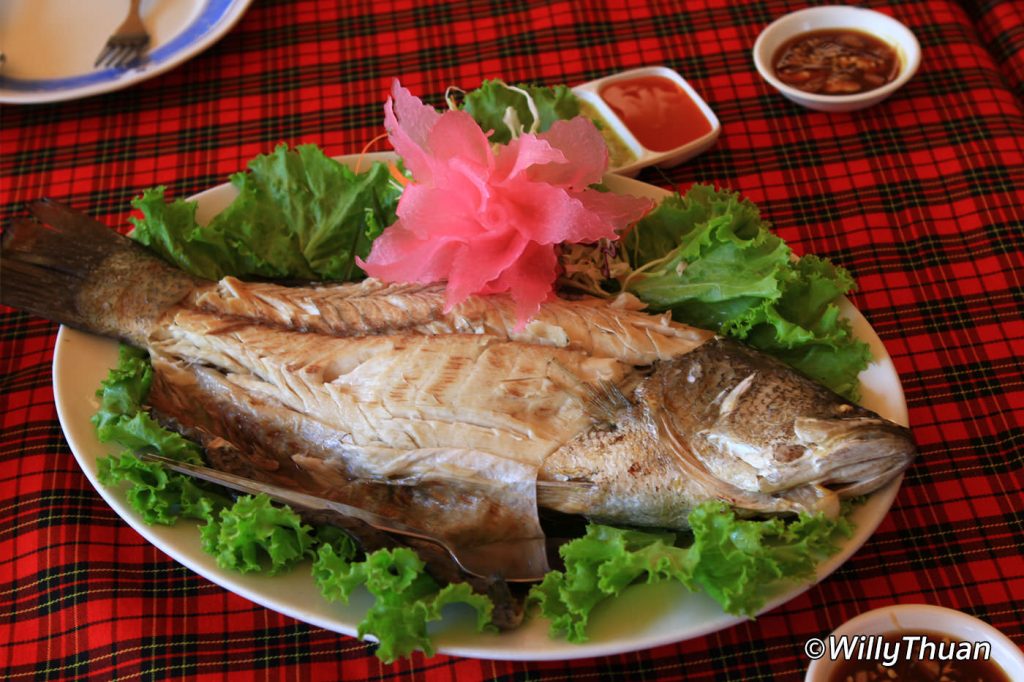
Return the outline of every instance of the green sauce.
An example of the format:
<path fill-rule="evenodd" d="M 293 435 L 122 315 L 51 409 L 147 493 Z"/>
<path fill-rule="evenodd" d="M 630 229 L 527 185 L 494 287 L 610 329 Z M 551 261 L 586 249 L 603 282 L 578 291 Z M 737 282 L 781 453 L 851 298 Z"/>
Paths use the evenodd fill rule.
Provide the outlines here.
<path fill-rule="evenodd" d="M 609 151 L 609 167 L 613 169 L 624 166 L 636 160 L 637 156 L 593 106 L 588 102 L 581 99 L 579 103 L 580 107 L 580 113 L 594 122 L 604 138 Z"/>

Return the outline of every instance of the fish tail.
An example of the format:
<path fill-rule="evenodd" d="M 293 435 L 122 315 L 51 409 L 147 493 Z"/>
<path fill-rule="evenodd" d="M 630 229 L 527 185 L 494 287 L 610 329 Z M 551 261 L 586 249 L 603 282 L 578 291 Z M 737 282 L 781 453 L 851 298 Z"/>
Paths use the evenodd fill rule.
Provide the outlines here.
<path fill-rule="evenodd" d="M 166 309 L 183 298 L 197 283 L 190 276 L 164 263 L 137 244 L 101 223 L 56 201 L 42 198 L 28 206 L 32 216 L 16 219 L 7 226 L 0 238 L 0 303 L 83 330 L 122 339 L 140 345 L 151 323 Z"/>

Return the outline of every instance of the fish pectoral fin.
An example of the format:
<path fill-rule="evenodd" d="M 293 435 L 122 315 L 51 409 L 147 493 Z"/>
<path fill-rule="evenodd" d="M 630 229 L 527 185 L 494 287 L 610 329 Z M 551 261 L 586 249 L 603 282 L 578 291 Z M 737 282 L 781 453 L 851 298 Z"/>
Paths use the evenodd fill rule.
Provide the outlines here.
<path fill-rule="evenodd" d="M 631 405 L 629 400 L 616 385 L 608 381 L 601 381 L 597 386 L 587 383 L 583 383 L 584 395 L 584 407 L 588 414 L 596 420 L 608 423 L 614 423 L 622 414 L 630 409 Z"/>
<path fill-rule="evenodd" d="M 594 482 L 570 480 L 564 481 L 552 481 L 538 479 L 536 483 L 536 497 L 538 506 L 557 509 L 565 513 L 584 514 L 592 507 L 593 496 L 598 492 L 598 486 Z"/>
<path fill-rule="evenodd" d="M 602 372 L 592 372 L 589 378 L 593 381 L 588 381 L 585 373 L 571 369 L 557 359 L 553 358 L 545 366 L 545 376 L 557 387 L 573 397 L 588 416 L 598 423 L 614 424 L 624 412 L 632 408 L 632 404 L 617 384 L 606 379 L 598 379 Z"/>

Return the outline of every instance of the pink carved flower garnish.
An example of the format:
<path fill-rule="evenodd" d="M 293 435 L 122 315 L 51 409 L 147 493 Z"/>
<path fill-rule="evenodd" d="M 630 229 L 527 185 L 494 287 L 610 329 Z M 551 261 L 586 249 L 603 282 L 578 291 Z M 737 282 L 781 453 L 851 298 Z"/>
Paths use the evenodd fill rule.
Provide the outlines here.
<path fill-rule="evenodd" d="M 506 145 L 492 145 L 472 117 L 463 111 L 437 112 L 395 81 L 385 108 L 385 127 L 394 148 L 414 178 L 404 189 L 397 208 L 398 220 L 377 238 L 365 263 L 359 264 L 371 276 L 388 282 L 446 282 L 446 312 L 472 294 L 509 293 L 516 302 L 518 328 L 522 328 L 553 290 L 558 271 L 556 245 L 563 242 L 588 243 L 604 238 L 617 239 L 618 233 L 643 216 L 653 205 L 649 199 L 596 191 L 588 187 L 601 180 L 609 158 L 604 140 L 592 122 L 581 117 L 555 122 L 547 132 L 523 134 Z"/>

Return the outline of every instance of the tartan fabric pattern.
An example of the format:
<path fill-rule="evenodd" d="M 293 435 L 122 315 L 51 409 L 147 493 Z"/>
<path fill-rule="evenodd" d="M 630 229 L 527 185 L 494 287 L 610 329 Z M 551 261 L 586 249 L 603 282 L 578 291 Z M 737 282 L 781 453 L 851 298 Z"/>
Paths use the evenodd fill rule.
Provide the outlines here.
<path fill-rule="evenodd" d="M 474 88 L 483 78 L 573 84 L 635 66 L 662 63 L 678 70 L 705 98 L 722 121 L 722 135 L 712 150 L 673 170 L 646 169 L 640 179 L 672 189 L 703 181 L 736 189 L 756 203 L 797 252 L 824 255 L 852 270 L 860 288 L 851 298 L 883 339 L 901 378 L 919 453 L 889 514 L 867 544 L 827 580 L 764 616 L 708 636 L 642 652 L 566 662 L 528 663 L 417 656 L 386 667 L 372 656 L 372 645 L 295 621 L 229 593 L 170 560 L 123 523 L 91 488 L 63 439 L 54 404 L 50 375 L 56 324 L 0 308 L 0 675 L 7 679 L 267 679 L 560 680 L 565 679 L 752 680 L 801 679 L 808 663 L 802 645 L 859 613 L 885 604 L 923 602 L 958 608 L 983 618 L 1024 646 L 1024 466 L 1024 305 L 1024 16 L 1016 3 L 933 0 L 866 4 L 901 19 L 920 39 L 924 56 L 917 76 L 885 103 L 860 112 L 829 114 L 802 109 L 775 93 L 757 74 L 749 52 L 761 27 L 805 3 L 775 0 L 747 5 L 725 2 L 515 0 L 508 2 L 257 0 L 233 31 L 211 49 L 167 73 L 124 90 L 75 102 L 0 108 L 0 224 L 24 213 L 25 202 L 50 195 L 125 231 L 132 198 L 153 185 L 167 185 L 169 196 L 185 196 L 217 184 L 278 143 L 317 143 L 330 154 L 357 153 L 382 131 L 383 105 L 392 77 L 437 106 L 448 84 Z"/>

